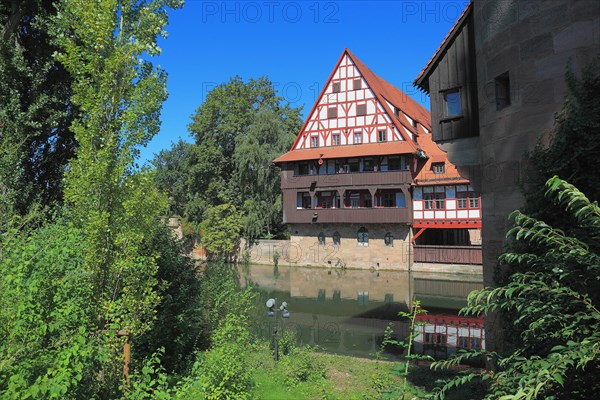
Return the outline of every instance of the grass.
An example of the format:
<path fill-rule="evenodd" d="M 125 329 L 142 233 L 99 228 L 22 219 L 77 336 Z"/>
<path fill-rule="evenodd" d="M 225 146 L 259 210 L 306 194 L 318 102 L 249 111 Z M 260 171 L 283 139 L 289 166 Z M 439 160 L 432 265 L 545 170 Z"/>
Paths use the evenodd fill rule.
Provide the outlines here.
<path fill-rule="evenodd" d="M 253 373 L 253 378 L 256 385 L 252 394 L 252 398 L 264 400 L 297 399 L 327 399 L 354 400 L 377 399 L 421 399 L 431 392 L 437 380 L 450 378 L 456 375 L 457 371 L 431 371 L 428 365 L 411 365 L 406 387 L 406 393 L 402 394 L 404 383 L 403 374 L 405 366 L 404 362 L 396 362 L 381 360 L 375 360 L 325 353 L 302 349 L 290 356 L 281 356 L 278 364 L 273 361 L 273 354 L 267 345 L 256 346 L 250 353 L 247 362 Z M 465 385 L 457 391 L 446 396 L 447 400 L 457 400 L 480 399 L 484 394 L 484 388 L 474 383 Z M 300 371 L 310 371 L 305 380 L 290 379 Z"/>
<path fill-rule="evenodd" d="M 253 371 L 253 377 L 256 383 L 253 397 L 257 399 L 337 399 L 352 400 L 377 399 L 383 397 L 383 391 L 391 387 L 400 387 L 404 380 L 395 372 L 399 364 L 395 362 L 379 360 L 372 360 L 305 350 L 290 356 L 281 356 L 278 365 L 272 360 L 272 351 L 265 346 L 250 354 L 249 364 Z M 314 374 L 303 381 L 294 380 L 289 377 L 306 367 L 313 370 Z"/>

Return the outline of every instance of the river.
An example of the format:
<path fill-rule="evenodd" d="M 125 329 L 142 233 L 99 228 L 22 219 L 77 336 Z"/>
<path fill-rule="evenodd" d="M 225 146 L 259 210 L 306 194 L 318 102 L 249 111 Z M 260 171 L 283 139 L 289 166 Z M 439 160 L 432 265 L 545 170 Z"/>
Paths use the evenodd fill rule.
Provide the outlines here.
<path fill-rule="evenodd" d="M 289 319 L 278 318 L 278 325 L 287 331 L 295 331 L 299 343 L 315 346 L 324 351 L 360 357 L 374 357 L 382 341 L 386 327 L 391 324 L 396 339 L 403 340 L 408 336 L 410 326 L 406 319 L 402 320 L 397 314 L 402 311 L 410 311 L 413 300 L 420 300 L 422 308 L 429 312 L 419 315 L 417 330 L 420 334 L 415 340 L 415 349 L 418 353 L 431 355 L 437 358 L 444 358 L 453 353 L 459 348 L 485 348 L 485 335 L 482 318 L 458 316 L 458 310 L 466 304 L 467 295 L 473 290 L 482 288 L 482 276 L 478 275 L 356 270 L 333 268 L 327 269 L 293 266 L 278 266 L 252 265 L 239 266 L 241 286 L 254 285 L 259 294 L 252 328 L 265 337 L 271 337 L 275 320 L 266 315 L 266 301 L 270 298 L 276 299 L 278 305 L 284 301 L 288 303 Z M 393 359 L 404 351 L 400 348 L 387 347 L 385 354 Z"/>

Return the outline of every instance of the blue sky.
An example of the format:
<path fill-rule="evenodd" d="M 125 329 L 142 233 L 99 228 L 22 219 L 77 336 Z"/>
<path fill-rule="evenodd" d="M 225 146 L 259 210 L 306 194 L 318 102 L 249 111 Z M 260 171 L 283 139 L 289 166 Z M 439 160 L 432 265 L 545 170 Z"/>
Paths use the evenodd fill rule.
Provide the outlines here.
<path fill-rule="evenodd" d="M 167 39 L 160 42 L 164 52 L 154 61 L 167 71 L 169 97 L 163 106 L 161 130 L 141 153 L 141 163 L 152 159 L 155 153 L 168 148 L 180 138 L 192 142 L 187 130 L 191 115 L 201 105 L 210 89 L 236 75 L 246 79 L 267 75 L 276 86 L 282 96 L 294 106 L 304 106 L 304 118 L 310 110 L 342 51 L 347 47 L 377 74 L 404 91 L 429 109 L 428 98 L 413 87 L 412 82 L 437 48 L 466 5 L 467 0 L 453 1 L 263 1 L 201 1 L 187 0 L 184 8 L 171 12 Z"/>

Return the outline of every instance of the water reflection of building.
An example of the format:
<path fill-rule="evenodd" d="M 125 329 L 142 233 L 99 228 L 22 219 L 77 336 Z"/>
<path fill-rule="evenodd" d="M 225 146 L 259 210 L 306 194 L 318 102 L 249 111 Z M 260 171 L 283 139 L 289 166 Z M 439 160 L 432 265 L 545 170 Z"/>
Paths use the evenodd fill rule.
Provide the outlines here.
<path fill-rule="evenodd" d="M 439 314 L 437 315 L 419 315 L 416 317 L 418 324 L 416 330 L 419 334 L 414 340 L 415 352 L 418 354 L 429 355 L 435 358 L 445 358 L 456 353 L 459 349 L 470 350 L 480 350 L 485 349 L 485 334 L 483 317 L 478 318 Z"/>
<path fill-rule="evenodd" d="M 242 285 L 254 284 L 260 291 L 261 297 L 257 304 L 257 315 L 254 321 L 254 328 L 265 336 L 269 336 L 272 331 L 271 320 L 264 318 L 262 305 L 267 298 L 274 297 L 288 302 L 292 318 L 286 321 L 286 329 L 294 330 L 303 344 L 317 345 L 329 351 L 360 356 L 369 356 L 375 353 L 381 343 L 385 329 L 391 323 L 397 339 L 404 339 L 408 334 L 409 324 L 398 316 L 399 311 L 407 311 L 413 298 L 421 300 L 423 306 L 432 313 L 427 316 L 433 318 L 440 312 L 447 317 L 466 304 L 468 292 L 482 287 L 481 276 L 459 276 L 447 274 L 412 273 L 396 271 L 337 270 L 281 266 L 274 271 L 273 267 L 261 265 L 252 265 L 246 269 L 240 268 Z M 459 331 L 457 337 L 464 336 L 464 331 Z M 474 321 L 472 328 L 479 322 Z M 462 317 L 461 321 L 470 320 Z M 451 339 L 453 333 L 448 331 Z M 403 349 L 395 349 L 401 353 Z"/>
<path fill-rule="evenodd" d="M 458 264 L 480 264 L 480 200 L 478 195 L 431 140 L 431 117 L 428 111 L 400 90 L 376 75 L 352 53 L 346 49 L 342 54 L 290 151 L 273 161 L 281 168 L 284 218 L 290 229 L 292 250 L 283 255 L 283 260 L 301 265 L 318 265 L 339 264 L 357 268 L 408 269 L 412 262 Z"/>

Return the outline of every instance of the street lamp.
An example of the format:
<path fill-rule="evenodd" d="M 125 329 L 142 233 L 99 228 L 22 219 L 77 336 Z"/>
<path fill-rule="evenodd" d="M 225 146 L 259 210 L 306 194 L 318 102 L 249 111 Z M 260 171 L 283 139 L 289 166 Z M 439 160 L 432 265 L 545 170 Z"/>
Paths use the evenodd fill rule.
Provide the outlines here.
<path fill-rule="evenodd" d="M 286 307 L 288 306 L 287 302 L 283 301 L 278 309 L 277 306 L 277 299 L 270 298 L 266 303 L 268 317 L 273 317 L 274 319 L 273 335 L 274 341 L 274 361 L 277 362 L 278 360 L 278 350 L 279 332 L 277 312 L 280 311 L 283 318 L 290 318 L 290 314 Z M 282 321 L 282 328 L 283 326 L 283 319 Z"/>

